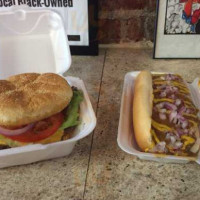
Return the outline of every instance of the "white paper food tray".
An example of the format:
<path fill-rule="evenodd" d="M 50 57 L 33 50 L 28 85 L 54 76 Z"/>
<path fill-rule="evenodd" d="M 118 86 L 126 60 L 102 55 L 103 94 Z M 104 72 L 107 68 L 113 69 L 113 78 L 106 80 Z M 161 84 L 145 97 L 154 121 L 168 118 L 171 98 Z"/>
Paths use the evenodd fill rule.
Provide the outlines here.
<path fill-rule="evenodd" d="M 118 132 L 118 136 L 117 141 L 119 146 L 122 150 L 139 158 L 145 160 L 150 160 L 159 162 L 172 163 L 186 163 L 191 161 L 195 161 L 200 164 L 200 153 L 197 158 L 190 158 L 177 156 L 163 155 L 142 152 L 139 148 L 136 142 L 134 135 L 133 124 L 133 120 L 132 115 L 133 109 L 134 87 L 134 83 L 137 76 L 140 72 L 129 72 L 131 73 L 127 73 L 125 77 L 123 91 L 121 103 L 120 118 Z M 200 93 L 197 86 L 197 78 L 192 84 L 188 84 L 192 94 L 192 97 L 196 106 L 200 109 Z"/>
<path fill-rule="evenodd" d="M 11 75 L 28 72 L 39 72 L 37 73 L 53 72 L 61 75 L 68 70 L 71 64 L 71 56 L 66 36 L 61 17 L 58 14 L 51 11 L 41 10 L 34 10 L 21 8 L 17 8 L 12 11 L 0 13 L 0 79 L 4 79 Z M 62 141 L 45 145 L 37 144 L 3 150 L 0 150 L 0 168 L 31 163 L 38 161 L 50 159 L 65 156 L 71 153 L 77 141 L 87 136 L 92 132 L 96 125 L 96 118 L 84 84 L 81 79 L 74 77 L 66 77 L 66 79 L 70 85 L 82 90 L 84 95 L 84 99 L 80 107 L 80 114 L 81 124 L 76 129 L 72 138 L 65 141 Z"/>

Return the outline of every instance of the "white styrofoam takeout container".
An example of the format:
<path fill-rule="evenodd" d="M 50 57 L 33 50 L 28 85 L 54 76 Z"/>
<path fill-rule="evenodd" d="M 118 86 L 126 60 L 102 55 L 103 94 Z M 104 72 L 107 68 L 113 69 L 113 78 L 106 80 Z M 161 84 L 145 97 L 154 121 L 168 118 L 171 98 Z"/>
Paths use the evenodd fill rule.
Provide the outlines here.
<path fill-rule="evenodd" d="M 47 10 L 33 10 L 26 8 L 19 7 L 7 12 L 0 12 L 0 79 L 4 79 L 11 75 L 28 72 L 37 72 L 42 73 L 49 72 L 53 72 L 61 75 L 68 70 L 71 64 L 71 56 L 68 43 L 62 21 L 61 17 L 55 12 Z M 65 77 L 71 86 L 74 86 L 83 91 L 84 99 L 80 107 L 80 114 L 81 124 L 76 129 L 72 138 L 65 141 L 62 141 L 45 145 L 37 144 L 3 150 L 0 150 L 0 168 L 31 163 L 38 161 L 45 160 L 68 155 L 71 153 L 77 141 L 89 135 L 94 129 L 96 125 L 96 118 L 87 92 L 84 84 L 81 79 L 74 77 Z"/>
<path fill-rule="evenodd" d="M 118 131 L 118 136 L 117 141 L 120 148 L 127 153 L 136 156 L 141 159 L 167 163 L 186 163 L 192 161 L 196 161 L 199 165 L 200 163 L 200 152 L 197 158 L 193 158 L 183 157 L 177 156 L 163 155 L 150 153 L 142 152 L 138 146 L 134 135 L 133 122 L 133 109 L 134 87 L 134 83 L 136 78 L 140 72 L 138 71 L 134 71 L 136 72 L 131 72 L 127 73 L 125 77 L 122 97 L 121 104 L 120 117 Z M 200 93 L 197 86 L 197 79 L 195 79 L 193 83 L 188 85 L 191 92 L 192 96 L 195 106 L 200 109 Z"/>

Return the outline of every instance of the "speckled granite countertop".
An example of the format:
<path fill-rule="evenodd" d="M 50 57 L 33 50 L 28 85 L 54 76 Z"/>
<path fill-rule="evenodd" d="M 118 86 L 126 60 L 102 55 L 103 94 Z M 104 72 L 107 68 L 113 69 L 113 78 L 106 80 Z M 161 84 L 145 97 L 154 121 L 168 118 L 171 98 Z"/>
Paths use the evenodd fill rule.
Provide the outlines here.
<path fill-rule="evenodd" d="M 127 72 L 131 71 L 147 69 L 154 71 L 166 71 L 175 72 L 181 74 L 187 81 L 191 81 L 200 76 L 200 60 L 152 60 L 152 49 L 121 49 L 101 49 L 99 57 L 73 57 L 73 63 L 68 75 L 80 77 L 85 83 L 91 98 L 92 103 L 97 115 L 98 123 L 94 133 L 79 142 L 70 156 L 23 166 L 14 167 L 0 170 L 0 200 L 52 200 L 56 199 L 63 200 L 147 200 L 155 199 L 158 200 L 185 200 L 189 199 L 196 200 L 200 200 L 200 166 L 195 163 L 183 164 L 165 164 L 140 160 L 121 151 L 117 144 L 117 132 L 121 97 L 124 77 Z"/>

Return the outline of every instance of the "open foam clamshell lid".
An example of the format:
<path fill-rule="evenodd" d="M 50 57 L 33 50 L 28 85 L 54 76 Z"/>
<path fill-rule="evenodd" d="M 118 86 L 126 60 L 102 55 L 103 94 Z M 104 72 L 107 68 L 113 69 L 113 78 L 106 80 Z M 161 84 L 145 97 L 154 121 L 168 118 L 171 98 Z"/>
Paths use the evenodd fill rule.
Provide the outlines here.
<path fill-rule="evenodd" d="M 49 10 L 38 9 L 31 9 L 27 7 L 22 7 L 20 6 L 4 12 L 0 12 L 0 79 L 4 79 L 12 75 L 23 73 L 34 72 L 42 73 L 49 72 L 56 73 L 61 75 L 69 69 L 71 64 L 71 56 L 65 30 L 63 24 L 63 22 L 59 14 Z M 80 123 L 76 128 L 73 137 L 67 140 L 43 145 L 44 144 L 36 144 L 2 150 L 0 152 L 0 168 L 31 163 L 44 160 L 65 156 L 70 154 L 75 146 L 76 142 L 89 135 L 94 129 L 96 125 L 96 118 L 85 86 L 82 80 L 76 77 L 64 77 L 70 84 L 83 91 L 84 99 L 80 107 Z"/>
<path fill-rule="evenodd" d="M 0 12 L 0 79 L 6 78 L 9 76 L 22 73 L 35 72 L 41 73 L 50 72 L 56 73 L 61 75 L 69 69 L 71 64 L 71 56 L 68 42 L 62 19 L 58 13 L 49 10 L 39 9 L 32 9 L 28 7 L 20 6 L 16 6 L 18 7 L 13 7 L 10 11 Z"/>

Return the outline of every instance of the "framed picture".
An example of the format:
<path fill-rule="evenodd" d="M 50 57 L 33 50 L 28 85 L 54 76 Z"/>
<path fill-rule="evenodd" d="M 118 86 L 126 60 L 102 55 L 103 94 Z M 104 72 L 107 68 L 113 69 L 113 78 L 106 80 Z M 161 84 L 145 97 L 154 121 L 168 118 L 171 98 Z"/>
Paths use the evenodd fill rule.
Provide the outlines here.
<path fill-rule="evenodd" d="M 98 4 L 97 0 L 73 0 L 73 7 L 68 7 L 68 31 L 67 29 L 68 34 L 68 38 L 72 55 L 98 55 L 98 45 L 97 32 L 98 22 L 97 24 L 98 16 Z"/>
<path fill-rule="evenodd" d="M 0 3 L 0 11 L 9 11 L 14 6 L 22 6 L 26 4 L 32 9 L 50 9 L 60 14 L 63 20 L 64 26 L 65 27 L 72 55 L 98 55 L 98 44 L 97 33 L 98 21 L 97 23 L 98 15 L 98 0 L 38 0 L 35 6 L 35 0 L 24 1 L 22 0 L 15 0 L 9 1 L 12 3 L 6 4 L 1 2 L 7 2 L 7 0 L 1 0 Z"/>
<path fill-rule="evenodd" d="M 156 30 L 154 46 L 154 58 L 200 58 L 200 0 L 157 0 L 157 11 Z"/>

